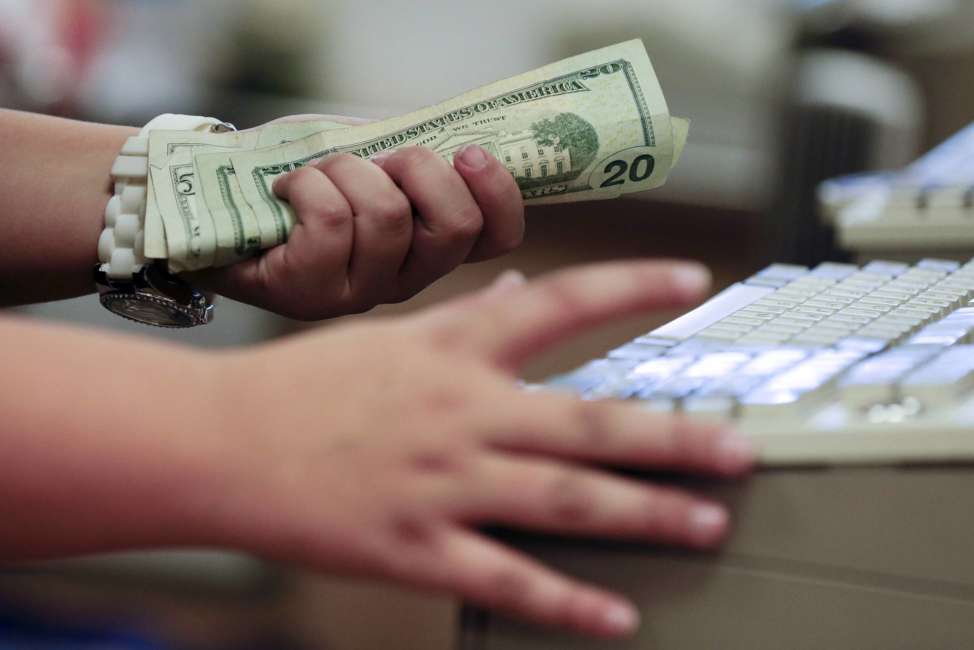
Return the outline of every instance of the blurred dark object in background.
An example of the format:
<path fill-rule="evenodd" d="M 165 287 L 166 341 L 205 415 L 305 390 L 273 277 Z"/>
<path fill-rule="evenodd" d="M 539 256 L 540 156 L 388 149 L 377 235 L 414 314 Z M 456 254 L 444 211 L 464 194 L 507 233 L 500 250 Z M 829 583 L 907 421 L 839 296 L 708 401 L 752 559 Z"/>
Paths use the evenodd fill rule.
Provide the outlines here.
<path fill-rule="evenodd" d="M 822 221 L 815 198 L 816 186 L 826 179 L 854 172 L 900 168 L 918 155 L 926 133 L 929 96 L 904 65 L 905 59 L 949 56 L 974 50 L 974 3 L 949 0 L 801 0 L 795 4 L 799 22 L 795 45 L 796 54 L 791 90 L 783 112 L 778 143 L 780 154 L 779 175 L 772 207 L 765 217 L 765 261 L 814 265 L 824 260 L 845 261 L 850 255 L 836 247 L 833 229 Z M 966 106 L 968 116 L 974 107 Z"/>
<path fill-rule="evenodd" d="M 21 606 L 5 606 L 0 602 L 0 650 L 50 649 L 55 650 L 175 650 L 159 641 L 152 638 L 130 625 L 117 621 L 100 625 L 89 622 L 79 623 L 69 623 L 59 617 L 53 617 L 28 611 Z"/>

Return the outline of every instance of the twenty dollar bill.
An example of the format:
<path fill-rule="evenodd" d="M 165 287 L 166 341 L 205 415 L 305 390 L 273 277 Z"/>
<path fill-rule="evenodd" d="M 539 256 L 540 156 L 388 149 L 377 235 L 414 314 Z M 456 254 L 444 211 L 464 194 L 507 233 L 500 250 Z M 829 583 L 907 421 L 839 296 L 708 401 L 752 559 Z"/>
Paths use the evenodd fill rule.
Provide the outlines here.
<path fill-rule="evenodd" d="M 297 217 L 289 205 L 274 195 L 271 186 L 277 176 L 335 153 L 349 153 L 366 158 L 387 150 L 413 145 L 427 146 L 448 159 L 466 144 L 479 144 L 501 161 L 514 176 L 527 204 L 614 198 L 624 193 L 639 192 L 661 185 L 678 158 L 687 138 L 688 122 L 671 116 L 642 41 L 634 40 L 570 58 L 504 81 L 497 82 L 431 107 L 403 116 L 338 131 L 324 131 L 278 146 L 245 151 L 196 156 L 196 168 L 201 180 L 205 205 L 215 223 L 226 222 L 237 228 L 249 218 L 256 218 L 262 232 L 274 234 L 261 240 L 262 247 L 284 243 Z"/>

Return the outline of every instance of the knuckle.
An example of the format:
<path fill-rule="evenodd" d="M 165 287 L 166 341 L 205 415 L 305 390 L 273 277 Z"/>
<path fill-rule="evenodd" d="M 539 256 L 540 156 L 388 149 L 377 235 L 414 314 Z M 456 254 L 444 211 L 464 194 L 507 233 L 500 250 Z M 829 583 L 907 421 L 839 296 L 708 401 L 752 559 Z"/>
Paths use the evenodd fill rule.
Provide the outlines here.
<path fill-rule="evenodd" d="M 400 157 L 404 166 L 409 167 L 416 167 L 439 163 L 440 162 L 445 163 L 440 156 L 427 147 L 417 146 L 411 146 L 401 150 L 396 155 Z"/>
<path fill-rule="evenodd" d="M 401 232 L 407 229 L 412 224 L 412 207 L 409 201 L 401 191 L 384 192 L 373 199 L 369 209 L 370 216 L 383 230 L 397 232 Z"/>
<path fill-rule="evenodd" d="M 578 522 L 588 520 L 593 513 L 595 508 L 594 496 L 590 484 L 576 470 L 563 470 L 552 479 L 547 487 L 550 510 L 558 520 L 569 522 Z"/>
<path fill-rule="evenodd" d="M 603 403 L 579 400 L 575 402 L 573 415 L 581 438 L 580 442 L 587 448 L 603 448 L 611 442 L 611 430 L 609 406 Z"/>
<path fill-rule="evenodd" d="M 351 224 L 353 217 L 351 211 L 347 205 L 339 204 L 332 204 L 328 205 L 323 205 L 314 210 L 312 216 L 321 222 L 324 226 L 330 230 L 340 230 L 345 228 Z"/>
<path fill-rule="evenodd" d="M 689 497 L 672 490 L 659 489 L 648 495 L 649 506 L 643 509 L 646 519 L 646 530 L 652 535 L 669 540 L 676 540 L 683 537 L 693 504 L 693 500 Z"/>
<path fill-rule="evenodd" d="M 500 609 L 517 609 L 527 600 L 527 594 L 532 586 L 530 577 L 512 567 L 504 567 L 491 572 L 486 576 L 485 595 L 489 604 Z"/>
<path fill-rule="evenodd" d="M 465 474 L 470 472 L 473 460 L 472 455 L 467 448 L 458 444 L 442 444 L 418 450 L 412 454 L 409 460 L 411 467 L 425 474 Z"/>
<path fill-rule="evenodd" d="M 332 170 L 361 163 L 362 159 L 352 154 L 343 152 L 330 155 L 315 163 L 316 167 L 323 172 L 328 173 Z"/>
<path fill-rule="evenodd" d="M 467 331 L 462 327 L 458 326 L 455 322 L 449 321 L 447 322 L 435 323 L 431 326 L 423 333 L 429 344 L 436 350 L 442 352 L 455 352 L 462 349 L 469 340 Z"/>
<path fill-rule="evenodd" d="M 411 546 L 431 546 L 434 540 L 434 526 L 428 517 L 406 512 L 394 515 L 390 523 L 391 535 L 396 543 Z"/>
<path fill-rule="evenodd" d="M 553 622 L 570 629 L 582 630 L 586 629 L 593 603 L 591 598 L 587 597 L 583 590 L 569 587 L 564 589 L 558 598 L 554 599 L 551 616 Z"/>
<path fill-rule="evenodd" d="M 477 238 L 483 229 L 483 215 L 476 203 L 459 209 L 450 219 L 440 236 L 444 240 L 453 243 L 467 242 Z"/>
<path fill-rule="evenodd" d="M 701 459 L 707 455 L 706 450 L 711 446 L 707 443 L 712 439 L 716 439 L 716 431 L 715 427 L 712 434 L 708 428 L 701 428 L 690 419 L 685 416 L 675 416 L 668 431 L 669 441 L 669 447 L 676 458 L 685 461 L 691 461 Z"/>
<path fill-rule="evenodd" d="M 321 181 L 321 172 L 312 167 L 305 166 L 290 172 L 287 176 L 288 186 L 288 194 L 292 202 L 307 197 Z"/>
<path fill-rule="evenodd" d="M 569 319 L 576 315 L 585 311 L 586 304 L 569 275 L 560 274 L 546 281 L 540 288 L 539 298 L 555 316 L 563 314 Z"/>

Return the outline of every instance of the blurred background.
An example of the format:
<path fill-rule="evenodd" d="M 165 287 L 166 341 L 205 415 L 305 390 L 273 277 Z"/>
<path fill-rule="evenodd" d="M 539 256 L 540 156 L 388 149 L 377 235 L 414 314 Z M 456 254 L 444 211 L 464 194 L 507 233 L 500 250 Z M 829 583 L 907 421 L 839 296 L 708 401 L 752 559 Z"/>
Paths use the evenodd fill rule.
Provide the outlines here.
<path fill-rule="evenodd" d="M 371 318 L 415 309 L 483 285 L 505 268 L 517 267 L 531 276 L 569 264 L 631 256 L 690 257 L 713 268 L 716 290 L 773 261 L 806 263 L 845 257 L 816 213 L 815 189 L 820 180 L 845 173 L 899 167 L 974 119 L 974 3 L 966 0 L 701 0 L 678 2 L 619 0 L 494 0 L 488 3 L 376 0 L 178 1 L 0 0 L 0 106 L 98 121 L 140 125 L 162 112 L 215 115 L 245 128 L 291 113 L 333 113 L 375 118 L 397 115 L 571 55 L 638 36 L 646 45 L 673 114 L 693 120 L 687 150 L 665 188 L 614 202 L 530 208 L 525 246 L 505 259 L 463 267 L 410 302 L 353 318 Z M 332 580 L 230 553 L 191 552 L 130 555 L 0 569 L 0 648 L 376 649 L 446 649 L 453 645 L 457 604 L 446 599 L 407 593 L 385 586 Z M 244 345 L 310 327 L 223 300 L 214 323 L 191 333 L 156 331 L 122 321 L 89 298 L 19 309 L 27 314 L 209 346 Z M 677 315 L 666 312 L 616 324 L 535 362 L 525 373 L 531 380 L 568 368 Z"/>

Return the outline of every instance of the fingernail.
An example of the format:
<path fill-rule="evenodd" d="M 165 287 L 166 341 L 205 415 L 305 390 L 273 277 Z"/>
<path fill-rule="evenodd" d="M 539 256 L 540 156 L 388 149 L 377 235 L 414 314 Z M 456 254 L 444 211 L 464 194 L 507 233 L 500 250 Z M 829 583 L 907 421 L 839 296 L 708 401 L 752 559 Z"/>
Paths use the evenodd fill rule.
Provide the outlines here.
<path fill-rule="evenodd" d="M 375 154 L 369 159 L 376 164 L 381 168 L 385 163 L 395 152 L 395 150 L 387 150 Z"/>
<path fill-rule="evenodd" d="M 699 294 L 705 292 L 710 285 L 711 279 L 711 275 L 707 268 L 699 264 L 687 263 L 681 263 L 673 268 L 672 273 L 672 280 L 681 290 L 689 294 Z"/>
<path fill-rule="evenodd" d="M 691 536 L 698 544 L 706 546 L 716 541 L 722 534 L 727 524 L 727 513 L 722 507 L 714 505 L 698 505 L 692 509 L 689 523 Z"/>
<path fill-rule="evenodd" d="M 630 605 L 622 602 L 611 605 L 605 612 L 601 618 L 607 632 L 614 635 L 630 634 L 635 631 L 639 623 L 639 613 Z"/>
<path fill-rule="evenodd" d="M 493 282 L 494 287 L 507 288 L 511 288 L 525 284 L 527 280 L 524 274 L 518 270 L 514 269 L 508 269 L 499 275 Z"/>
<path fill-rule="evenodd" d="M 718 462 L 720 466 L 729 472 L 743 471 L 752 465 L 755 459 L 755 449 L 753 443 L 747 438 L 735 433 L 728 433 L 723 436 L 717 445 Z"/>
<path fill-rule="evenodd" d="M 466 167 L 473 171 L 477 171 L 486 167 L 488 161 L 487 154 L 480 145 L 474 144 L 470 144 L 461 148 L 458 152 L 455 157 L 459 159 Z"/>

